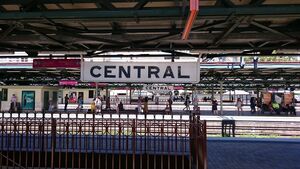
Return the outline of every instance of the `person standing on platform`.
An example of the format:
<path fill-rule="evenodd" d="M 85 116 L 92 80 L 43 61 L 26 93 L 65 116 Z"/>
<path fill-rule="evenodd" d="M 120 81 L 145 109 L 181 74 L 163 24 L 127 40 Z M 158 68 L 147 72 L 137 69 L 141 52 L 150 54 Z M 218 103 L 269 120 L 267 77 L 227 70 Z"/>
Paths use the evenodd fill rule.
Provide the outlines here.
<path fill-rule="evenodd" d="M 119 106 L 120 100 L 116 94 L 115 96 L 115 105 L 116 113 L 120 114 L 119 113 Z"/>
<path fill-rule="evenodd" d="M 50 98 L 48 104 L 49 102 L 48 112 L 52 112 L 54 108 L 54 107 L 53 103 L 52 98 Z"/>
<path fill-rule="evenodd" d="M 139 115 L 142 111 L 142 107 L 141 105 L 142 103 L 142 99 L 140 95 L 138 98 L 138 103 L 137 108 Z"/>
<path fill-rule="evenodd" d="M 193 99 L 193 108 L 194 112 L 197 112 L 198 108 L 198 98 L 196 94 Z"/>
<path fill-rule="evenodd" d="M 67 93 L 64 98 L 65 105 L 64 108 L 65 113 L 67 111 L 67 107 L 69 102 L 69 98 Z"/>
<path fill-rule="evenodd" d="M 96 111 L 96 113 L 100 113 L 102 109 L 102 102 L 99 96 L 95 99 Z"/>
<path fill-rule="evenodd" d="M 92 99 L 94 100 L 91 102 L 91 107 L 90 107 L 92 115 L 93 114 L 95 114 L 96 110 L 96 99 Z"/>
<path fill-rule="evenodd" d="M 236 105 L 237 109 L 238 116 L 239 114 L 240 116 L 242 111 L 243 113 L 242 105 L 243 107 L 242 100 L 239 98 L 238 97 Z"/>
<path fill-rule="evenodd" d="M 124 106 L 121 100 L 118 106 L 119 110 L 120 111 L 124 111 Z"/>
<path fill-rule="evenodd" d="M 148 112 L 148 103 L 149 99 L 147 95 L 144 99 L 144 113 L 147 114 Z"/>
<path fill-rule="evenodd" d="M 82 110 L 83 106 L 83 100 L 82 96 L 79 96 L 77 102 L 78 100 L 78 104 L 77 111 L 81 112 L 80 111 Z"/>
<path fill-rule="evenodd" d="M 186 97 L 185 103 L 184 101 L 185 108 L 182 110 L 190 110 L 190 98 L 188 94 Z"/>
<path fill-rule="evenodd" d="M 16 112 L 17 110 L 17 98 L 15 94 L 13 94 L 11 98 L 11 104 L 10 108 L 12 112 Z"/>
<path fill-rule="evenodd" d="M 216 99 L 213 99 L 212 102 L 212 113 L 213 115 L 217 115 L 218 113 L 218 108 L 217 110 L 218 103 Z"/>
<path fill-rule="evenodd" d="M 255 109 L 256 105 L 256 98 L 255 97 L 251 97 L 250 102 L 251 114 L 257 113 L 256 112 L 256 107 Z"/>
<path fill-rule="evenodd" d="M 158 105 L 159 105 L 159 96 L 158 92 L 155 96 L 155 104 Z"/>
<path fill-rule="evenodd" d="M 165 114 L 170 114 L 170 109 L 169 104 L 166 104 L 165 110 Z"/>
<path fill-rule="evenodd" d="M 173 102 L 172 97 L 171 95 L 168 100 L 169 110 L 170 113 L 172 113 L 172 106 Z"/>
<path fill-rule="evenodd" d="M 106 110 L 111 110 L 110 103 L 110 97 L 108 95 L 106 98 Z"/>

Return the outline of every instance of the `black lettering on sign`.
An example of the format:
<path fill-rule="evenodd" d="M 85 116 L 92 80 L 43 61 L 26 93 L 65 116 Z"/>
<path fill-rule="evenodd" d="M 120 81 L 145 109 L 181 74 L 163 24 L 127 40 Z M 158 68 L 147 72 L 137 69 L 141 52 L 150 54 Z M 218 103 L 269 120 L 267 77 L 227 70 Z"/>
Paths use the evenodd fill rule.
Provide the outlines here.
<path fill-rule="evenodd" d="M 174 76 L 173 72 L 171 68 L 171 66 L 167 66 L 167 67 L 163 76 L 163 78 L 166 78 L 168 76 L 172 78 L 174 78 Z"/>
<path fill-rule="evenodd" d="M 178 66 L 178 78 L 190 78 L 190 76 L 188 75 L 182 75 L 181 70 L 181 66 Z"/>
<path fill-rule="evenodd" d="M 107 78 L 114 78 L 117 76 L 110 73 L 112 73 L 112 69 L 116 69 L 116 66 L 105 66 L 104 69 L 104 77 Z"/>
<path fill-rule="evenodd" d="M 156 78 L 159 78 L 159 75 L 158 74 L 160 70 L 159 67 L 155 66 L 149 66 L 148 69 L 148 78 L 151 78 L 151 75 L 155 75 Z"/>
<path fill-rule="evenodd" d="M 127 66 L 127 72 L 123 66 L 119 66 L 119 78 L 122 78 L 122 75 L 123 73 L 126 78 L 130 78 L 130 66 Z"/>
<path fill-rule="evenodd" d="M 97 78 L 101 76 L 101 74 L 99 73 L 95 73 L 95 69 L 101 70 L 100 69 L 102 68 L 99 66 L 93 66 L 92 68 L 91 66 L 90 72 L 91 76 Z"/>
<path fill-rule="evenodd" d="M 133 69 L 137 69 L 137 78 L 141 78 L 141 69 L 145 69 L 145 66 L 134 66 Z"/>

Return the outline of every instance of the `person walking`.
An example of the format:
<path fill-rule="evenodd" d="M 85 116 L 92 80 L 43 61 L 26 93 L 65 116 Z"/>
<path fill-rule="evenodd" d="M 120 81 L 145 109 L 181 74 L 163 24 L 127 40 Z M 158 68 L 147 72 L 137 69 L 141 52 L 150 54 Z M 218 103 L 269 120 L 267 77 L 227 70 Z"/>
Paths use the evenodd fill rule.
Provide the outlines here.
<path fill-rule="evenodd" d="M 236 105 L 237 109 L 238 116 L 242 115 L 241 114 L 242 111 L 243 113 L 242 105 L 243 107 L 242 100 L 239 98 L 238 97 Z"/>
<path fill-rule="evenodd" d="M 67 107 L 69 102 L 69 98 L 67 93 L 64 98 L 65 105 L 64 108 L 65 113 L 67 111 Z"/>

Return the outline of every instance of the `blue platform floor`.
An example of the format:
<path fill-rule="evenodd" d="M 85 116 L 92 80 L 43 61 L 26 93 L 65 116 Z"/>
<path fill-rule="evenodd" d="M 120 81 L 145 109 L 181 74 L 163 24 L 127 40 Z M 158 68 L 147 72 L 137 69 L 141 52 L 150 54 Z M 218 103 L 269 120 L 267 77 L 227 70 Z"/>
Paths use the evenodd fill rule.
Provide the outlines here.
<path fill-rule="evenodd" d="M 207 146 L 208 164 L 208 169 L 300 169 L 300 139 L 268 139 L 264 138 L 262 139 L 240 138 L 208 138 Z M 141 153 L 158 154 L 189 155 L 189 140 L 186 138 L 178 139 L 176 143 L 172 138 L 164 137 L 166 138 L 149 138 L 145 140 L 141 137 L 136 137 L 135 142 L 136 148 L 135 153 L 137 154 Z M 126 141 L 111 143 L 111 137 L 103 136 L 99 136 L 103 138 L 98 138 L 101 142 L 95 141 L 94 144 L 94 152 L 106 153 L 125 153 L 127 148 Z M 77 147 L 81 144 L 81 152 L 91 152 L 92 146 L 91 137 L 79 138 L 75 139 L 77 142 L 72 143 L 70 136 L 68 151 L 72 150 L 72 145 Z M 20 143 L 16 148 L 11 145 L 14 141 L 14 140 L 7 140 L 6 137 L 1 137 L 0 140 L 3 140 L 4 145 L 3 150 L 5 151 L 15 149 L 19 149 Z M 61 151 L 66 151 L 66 146 L 64 141 L 60 141 L 58 136 L 56 148 Z M 41 142 L 36 142 L 33 144 L 30 140 L 30 149 L 36 151 L 40 151 Z M 132 153 L 132 140 L 130 137 L 127 153 Z M 49 152 L 51 147 L 49 139 L 46 143 Z M 19 138 L 15 140 L 15 142 L 20 142 Z M 22 141 L 23 146 L 27 143 Z M 120 151 L 118 150 L 121 145 Z"/>
<path fill-rule="evenodd" d="M 208 138 L 208 169 L 300 169 L 300 139 L 255 139 L 223 138 Z"/>

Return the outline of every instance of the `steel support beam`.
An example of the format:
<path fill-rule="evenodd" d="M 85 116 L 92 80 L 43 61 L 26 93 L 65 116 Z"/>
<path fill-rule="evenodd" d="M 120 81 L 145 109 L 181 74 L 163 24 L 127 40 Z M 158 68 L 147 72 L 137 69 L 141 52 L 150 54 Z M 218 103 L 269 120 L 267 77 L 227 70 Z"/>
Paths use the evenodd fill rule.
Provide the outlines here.
<path fill-rule="evenodd" d="M 225 24 L 229 21 L 225 20 L 227 21 L 217 21 L 210 24 L 205 25 L 201 26 L 199 26 L 192 28 L 192 31 L 206 30 L 207 29 L 212 28 L 216 26 L 220 26 Z M 148 40 L 138 41 L 138 43 L 145 43 L 153 41 L 160 40 L 165 38 L 169 38 L 171 37 L 180 35 L 181 31 L 177 31 L 179 32 L 173 32 L 166 35 L 159 36 L 154 38 L 146 39 Z"/>
<path fill-rule="evenodd" d="M 2 6 L 0 4 L 0 14 L 2 12 L 6 12 L 6 9 Z"/>
<path fill-rule="evenodd" d="M 56 44 L 61 46 L 67 49 L 70 49 L 67 45 L 60 41 L 48 35 L 41 32 L 35 30 L 34 32 L 36 32 L 36 33 L 41 35 L 45 37 L 49 40 L 55 43 Z"/>
<path fill-rule="evenodd" d="M 220 6 L 229 7 L 233 7 L 236 5 L 230 0 L 217 0 L 215 5 Z"/>
<path fill-rule="evenodd" d="M 264 3 L 266 0 L 253 0 L 248 4 L 254 6 L 258 6 Z"/>
<path fill-rule="evenodd" d="M 230 25 L 219 37 L 215 39 L 212 46 L 216 46 L 220 45 L 221 42 L 225 40 L 226 37 L 240 25 L 244 18 L 242 17 L 240 18 L 238 18 L 236 22 Z"/>
<path fill-rule="evenodd" d="M 150 0 L 141 0 L 143 1 L 139 1 L 134 7 L 134 9 L 139 10 L 143 8 L 149 1 Z"/>
<path fill-rule="evenodd" d="M 255 26 L 268 31 L 278 35 L 281 36 L 287 37 L 291 39 L 296 41 L 300 41 L 298 38 L 292 36 L 285 33 L 283 33 L 279 31 L 264 25 L 258 22 L 254 21 L 252 21 L 251 24 Z"/>
<path fill-rule="evenodd" d="M 42 5 L 38 3 L 40 1 L 38 0 L 31 0 L 30 2 L 26 3 L 23 5 L 22 4 L 21 10 L 24 11 L 32 11 L 38 8 L 38 6 Z"/>
<path fill-rule="evenodd" d="M 16 12 L 2 13 L 0 16 L 0 20 L 32 20 L 48 18 L 49 19 L 73 19 L 77 20 L 86 19 L 102 19 L 109 20 L 116 19 L 120 20 L 125 19 L 139 18 L 156 17 L 160 18 L 165 17 L 169 18 L 180 17 L 182 16 L 182 8 L 159 8 L 149 9 L 135 10 L 129 9 L 109 11 L 90 11 L 82 10 L 60 11 L 54 11 L 32 12 Z M 300 15 L 300 5 L 289 5 L 273 6 L 269 6 L 253 7 L 235 7 L 231 8 L 213 7 L 202 7 L 197 16 L 202 18 L 209 17 L 217 17 L 221 16 L 226 17 L 233 13 L 237 16 L 245 16 L 252 15 L 257 16 L 262 15 L 266 17 L 265 15 L 272 15 L 272 17 L 283 15 Z"/>
<path fill-rule="evenodd" d="M 117 45 L 128 44 L 125 42 L 121 42 L 113 40 L 101 38 L 98 37 L 86 36 L 74 33 L 67 31 L 61 30 L 57 31 L 55 30 L 45 28 L 41 28 L 33 26 L 26 24 L 25 28 L 32 30 L 34 30 L 40 32 L 51 32 L 55 34 L 59 34 L 63 36 L 74 37 L 76 38 L 89 40 L 94 41 L 103 42 L 112 44 Z"/>
<path fill-rule="evenodd" d="M 17 28 L 17 24 L 12 24 L 14 25 L 10 25 L 9 28 L 8 28 L 2 32 L 1 32 L 0 36 L 0 40 L 4 39 L 5 38 L 16 28 Z"/>
<path fill-rule="evenodd" d="M 100 4 L 103 9 L 108 10 L 112 10 L 116 8 L 111 4 L 111 2 L 107 0 L 99 0 L 96 2 L 94 3 Z"/>

